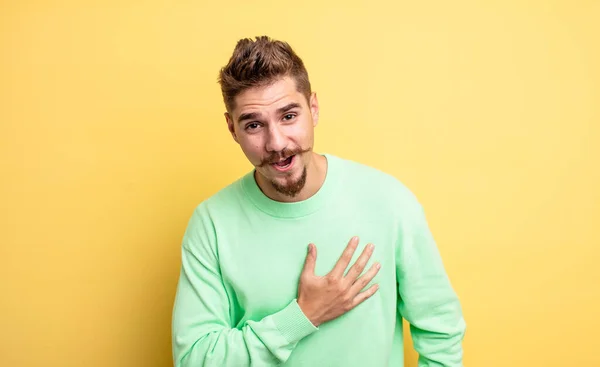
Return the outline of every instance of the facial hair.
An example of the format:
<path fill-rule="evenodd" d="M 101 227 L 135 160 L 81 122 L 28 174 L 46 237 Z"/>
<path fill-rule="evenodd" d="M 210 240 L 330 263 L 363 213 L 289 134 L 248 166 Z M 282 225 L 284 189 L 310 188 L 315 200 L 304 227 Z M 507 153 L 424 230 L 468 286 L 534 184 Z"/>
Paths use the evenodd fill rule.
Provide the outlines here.
<path fill-rule="evenodd" d="M 302 190 L 306 183 L 307 172 L 307 168 L 304 167 L 300 178 L 296 181 L 290 183 L 286 185 L 281 185 L 275 181 L 271 181 L 271 184 L 276 191 L 282 194 L 293 198 Z"/>
<path fill-rule="evenodd" d="M 283 185 L 277 182 L 271 180 L 270 182 L 272 186 L 277 192 L 292 198 L 299 194 L 306 184 L 307 172 L 307 168 L 305 166 L 299 179 L 294 182 L 290 182 L 288 181 Z M 300 159 L 300 155 L 304 153 L 310 152 L 312 148 L 303 149 L 299 147 L 295 149 L 285 149 L 279 153 L 273 153 L 268 157 L 264 159 L 258 167 L 262 167 L 276 162 L 282 159 L 286 159 L 293 155 L 297 155 L 295 159 Z"/>
<path fill-rule="evenodd" d="M 292 149 L 285 148 L 284 150 L 279 153 L 271 153 L 268 157 L 264 158 L 261 162 L 257 167 L 263 167 L 277 162 L 282 159 L 286 159 L 293 155 L 298 155 L 309 152 L 312 148 L 303 149 L 299 147 L 298 148 Z"/>

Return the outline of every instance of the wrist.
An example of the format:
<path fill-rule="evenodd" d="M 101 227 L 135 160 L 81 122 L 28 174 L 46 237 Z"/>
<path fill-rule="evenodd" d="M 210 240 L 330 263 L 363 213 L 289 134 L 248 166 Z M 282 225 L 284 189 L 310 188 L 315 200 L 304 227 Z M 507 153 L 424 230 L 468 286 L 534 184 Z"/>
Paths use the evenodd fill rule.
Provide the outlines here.
<path fill-rule="evenodd" d="M 302 312 L 305 316 L 315 327 L 319 327 L 321 323 L 316 316 L 309 306 L 304 302 L 304 300 L 299 298 L 297 301 L 299 307 Z"/>

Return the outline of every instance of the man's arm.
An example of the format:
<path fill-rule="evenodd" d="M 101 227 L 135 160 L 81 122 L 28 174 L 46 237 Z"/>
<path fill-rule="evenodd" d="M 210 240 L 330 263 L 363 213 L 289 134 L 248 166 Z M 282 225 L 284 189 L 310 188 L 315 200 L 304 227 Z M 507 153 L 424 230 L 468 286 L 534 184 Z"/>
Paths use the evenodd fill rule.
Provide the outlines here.
<path fill-rule="evenodd" d="M 288 358 L 298 341 L 317 330 L 303 313 L 294 299 L 285 308 L 259 321 L 248 321 L 239 329 L 232 327 L 230 319 L 229 302 L 221 277 L 217 259 L 214 232 L 205 208 L 202 204 L 194 213 L 184 236 L 182 248 L 182 265 L 173 312 L 172 335 L 174 367 L 207 366 L 247 366 L 254 365 L 267 366 L 280 364 Z"/>
<path fill-rule="evenodd" d="M 408 205 L 411 209 L 403 217 L 396 252 L 396 258 L 399 298 L 398 308 L 400 315 L 409 322 L 414 348 L 419 353 L 418 367 L 463 367 L 463 355 L 462 342 L 466 328 L 459 299 L 452 287 L 446 272 L 438 249 L 429 228 L 421 205 L 414 198 L 415 202 Z"/>

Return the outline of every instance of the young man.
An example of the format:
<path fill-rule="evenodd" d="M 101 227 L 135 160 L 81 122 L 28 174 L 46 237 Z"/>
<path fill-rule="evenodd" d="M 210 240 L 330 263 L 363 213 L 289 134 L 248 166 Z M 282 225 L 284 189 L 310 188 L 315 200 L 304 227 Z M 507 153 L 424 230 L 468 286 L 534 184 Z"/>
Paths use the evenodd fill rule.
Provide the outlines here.
<path fill-rule="evenodd" d="M 419 355 L 419 366 L 462 366 L 462 344 L 465 326 L 459 301 L 451 285 L 420 205 L 410 191 L 396 179 L 375 169 L 329 154 L 319 154 L 313 151 L 314 129 L 318 122 L 319 106 L 302 61 L 287 44 L 264 37 L 239 41 L 228 64 L 220 71 L 220 82 L 226 109 L 225 118 L 232 137 L 255 169 L 198 205 L 189 222 L 182 244 L 182 266 L 173 312 L 173 344 L 174 364 L 179 367 L 204 366 L 404 366 L 402 317 L 409 322 L 415 348 Z"/>

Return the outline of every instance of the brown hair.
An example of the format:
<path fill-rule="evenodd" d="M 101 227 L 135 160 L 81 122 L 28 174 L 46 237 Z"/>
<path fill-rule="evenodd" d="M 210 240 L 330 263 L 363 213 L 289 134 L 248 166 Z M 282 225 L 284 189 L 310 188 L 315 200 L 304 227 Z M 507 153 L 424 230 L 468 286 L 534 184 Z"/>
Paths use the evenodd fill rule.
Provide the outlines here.
<path fill-rule="evenodd" d="M 301 58 L 296 54 L 288 43 L 281 41 L 273 40 L 266 36 L 260 36 L 254 41 L 248 38 L 239 40 L 227 65 L 221 69 L 218 80 L 220 84 L 224 102 L 228 112 L 235 108 L 234 101 L 235 97 L 248 88 L 265 86 L 283 77 L 291 77 L 295 79 L 298 91 L 305 95 L 308 102 L 310 98 L 311 87 L 307 71 Z"/>

